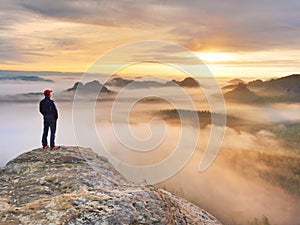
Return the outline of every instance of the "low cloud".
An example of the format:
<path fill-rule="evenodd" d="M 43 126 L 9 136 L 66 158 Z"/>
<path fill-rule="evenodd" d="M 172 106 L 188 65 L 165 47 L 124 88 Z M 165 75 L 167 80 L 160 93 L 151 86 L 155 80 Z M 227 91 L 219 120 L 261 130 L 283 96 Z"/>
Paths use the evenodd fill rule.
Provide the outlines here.
<path fill-rule="evenodd" d="M 264 180 L 258 177 L 248 179 L 242 175 L 239 170 L 234 170 L 229 166 L 227 161 L 230 155 L 237 153 L 254 152 L 272 152 L 282 148 L 280 141 L 271 133 L 264 129 L 250 133 L 243 131 L 237 131 L 231 128 L 227 128 L 223 143 L 222 148 L 214 163 L 203 173 L 198 172 L 199 163 L 203 154 L 204 149 L 210 137 L 210 125 L 200 130 L 199 143 L 193 156 L 187 165 L 173 177 L 160 185 L 165 188 L 187 198 L 213 214 L 228 224 L 244 224 L 255 217 L 267 216 L 271 221 L 277 224 L 293 224 L 299 221 L 299 202 L 298 197 L 292 196 L 281 188 L 271 184 L 269 180 Z M 42 117 L 38 111 L 38 102 L 42 98 L 42 94 L 35 96 L 35 103 L 21 104 L 1 104 L 0 133 L 1 137 L 1 156 L 0 165 L 4 165 L 7 161 L 21 153 L 40 146 L 40 142 L 42 130 Z M 155 150 L 148 152 L 131 152 L 119 142 L 111 128 L 111 110 L 113 101 L 97 102 L 95 115 L 92 111 L 93 121 L 93 126 L 77 131 L 82 133 L 82 139 L 89 140 L 89 131 L 96 127 L 98 134 L 104 141 L 104 145 L 119 159 L 133 165 L 147 165 L 161 161 L 171 154 L 181 136 L 180 126 L 167 124 L 168 128 L 164 141 Z M 57 144 L 72 145 L 83 144 L 77 142 L 73 128 L 74 122 L 85 127 L 85 113 L 92 114 L 86 107 L 87 102 L 83 102 L 78 108 L 84 112 L 73 120 L 72 102 L 57 100 L 56 104 L 59 110 L 59 115 L 57 135 Z M 173 107 L 164 102 L 149 104 L 142 101 L 133 108 L 130 118 L 131 131 L 139 138 L 144 139 L 152 135 L 149 126 L 149 111 Z M 121 114 L 128 111 L 128 104 L 133 98 L 127 93 L 120 102 L 122 107 L 116 111 L 115 127 L 120 133 L 127 124 L 120 118 Z M 245 108 L 245 112 L 237 110 L 243 106 L 234 105 L 229 111 L 233 114 L 233 110 L 250 118 L 254 114 L 258 120 L 262 111 Z M 238 155 L 241 162 L 250 170 L 265 165 L 260 163 L 251 165 L 248 158 L 242 158 L 243 155 Z M 274 106 L 273 111 L 280 111 L 283 107 L 298 113 L 299 104 L 294 106 Z M 173 95 L 177 101 L 181 100 L 177 91 L 168 89 L 163 92 L 164 95 Z M 184 140 L 183 149 L 191 148 L 191 135 Z M 100 147 L 97 138 L 95 143 L 87 142 L 85 146 L 92 147 L 97 151 Z M 154 123 L 151 131 L 161 131 L 161 127 Z M 63 88 L 65 89 L 74 81 L 66 80 Z M 39 87 L 31 86 L 31 90 Z M 246 110 L 251 114 L 245 115 Z M 280 113 L 287 114 L 288 110 Z M 57 84 L 62 85 L 61 83 L 55 80 Z M 130 94 L 136 95 L 137 91 Z M 150 92 L 145 89 L 145 93 Z"/>

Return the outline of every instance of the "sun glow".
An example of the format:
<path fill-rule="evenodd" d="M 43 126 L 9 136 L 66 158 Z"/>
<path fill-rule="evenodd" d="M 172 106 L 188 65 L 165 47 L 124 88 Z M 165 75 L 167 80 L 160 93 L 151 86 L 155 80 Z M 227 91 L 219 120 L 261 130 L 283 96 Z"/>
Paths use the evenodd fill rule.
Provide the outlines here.
<path fill-rule="evenodd" d="M 219 62 L 223 61 L 232 60 L 233 58 L 233 56 L 228 53 L 205 53 L 197 52 L 196 54 L 198 58 L 204 61 L 211 62 Z"/>

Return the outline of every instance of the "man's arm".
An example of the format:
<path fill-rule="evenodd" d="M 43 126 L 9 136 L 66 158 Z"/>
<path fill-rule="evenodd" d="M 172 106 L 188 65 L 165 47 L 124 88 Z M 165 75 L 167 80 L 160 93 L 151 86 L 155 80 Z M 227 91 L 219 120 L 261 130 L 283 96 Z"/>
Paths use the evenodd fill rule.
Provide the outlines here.
<path fill-rule="evenodd" d="M 55 104 L 52 100 L 53 108 L 53 112 L 55 119 L 58 119 L 58 112 Z"/>
<path fill-rule="evenodd" d="M 39 106 L 39 112 L 43 115 L 44 115 L 43 112 L 42 101 L 40 101 Z"/>

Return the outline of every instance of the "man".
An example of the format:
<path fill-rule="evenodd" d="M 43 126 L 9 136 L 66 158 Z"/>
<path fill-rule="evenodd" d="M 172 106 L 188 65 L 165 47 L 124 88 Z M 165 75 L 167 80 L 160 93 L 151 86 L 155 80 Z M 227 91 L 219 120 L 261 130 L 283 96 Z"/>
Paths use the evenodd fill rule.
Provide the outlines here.
<path fill-rule="evenodd" d="M 50 139 L 50 148 L 51 150 L 55 150 L 59 149 L 59 146 L 55 146 L 55 139 L 56 125 L 58 117 L 58 112 L 53 100 L 50 99 L 52 90 L 45 90 L 44 93 L 45 97 L 42 101 L 41 99 L 39 107 L 40 112 L 43 116 L 44 122 L 44 126 L 42 138 L 42 149 L 44 150 L 48 149 L 47 139 L 49 127 L 51 132 Z"/>

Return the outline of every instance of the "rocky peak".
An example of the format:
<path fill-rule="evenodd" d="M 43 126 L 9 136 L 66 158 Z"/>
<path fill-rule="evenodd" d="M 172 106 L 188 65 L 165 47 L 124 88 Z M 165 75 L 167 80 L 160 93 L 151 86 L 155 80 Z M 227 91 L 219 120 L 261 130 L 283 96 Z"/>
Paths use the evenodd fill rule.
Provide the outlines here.
<path fill-rule="evenodd" d="M 68 92 L 73 92 L 77 91 L 80 93 L 96 93 L 100 91 L 102 93 L 112 93 L 112 91 L 108 89 L 105 85 L 101 84 L 99 81 L 95 80 L 94 81 L 88 82 L 84 84 L 81 82 L 77 82 L 70 88 L 65 91 Z"/>
<path fill-rule="evenodd" d="M 213 216 L 189 202 L 168 192 L 150 185 L 136 185 L 125 180 L 122 175 L 115 170 L 108 160 L 98 155 L 90 149 L 78 147 L 62 147 L 57 151 L 45 151 L 38 149 L 30 151 L 19 156 L 0 169 L 0 224 L 221 224 Z"/>
<path fill-rule="evenodd" d="M 258 100 L 259 98 L 255 93 L 250 90 L 249 89 L 246 84 L 242 83 L 239 83 L 236 88 L 231 91 L 228 92 L 224 95 L 226 99 L 235 101 L 244 102 L 254 102 Z"/>
<path fill-rule="evenodd" d="M 188 77 L 183 80 L 184 81 L 179 82 L 180 87 L 181 86 L 188 87 L 199 87 L 199 85 L 197 81 L 193 78 L 192 77 Z"/>

